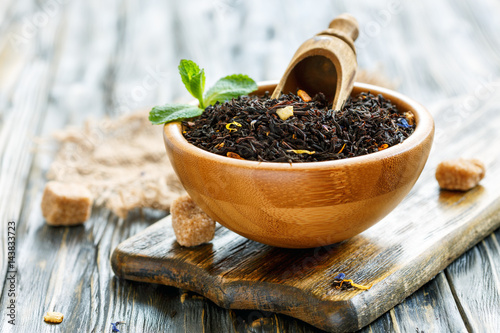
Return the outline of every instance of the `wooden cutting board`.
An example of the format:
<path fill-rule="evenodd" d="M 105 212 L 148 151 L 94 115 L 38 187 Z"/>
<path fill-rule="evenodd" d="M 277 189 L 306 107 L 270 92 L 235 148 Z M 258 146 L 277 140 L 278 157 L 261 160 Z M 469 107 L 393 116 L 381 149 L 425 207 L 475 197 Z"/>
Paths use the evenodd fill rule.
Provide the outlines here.
<path fill-rule="evenodd" d="M 236 309 L 254 309 L 278 312 L 298 318 L 319 328 L 331 331 L 352 331 L 363 327 L 402 301 L 464 252 L 500 226 L 500 130 L 499 97 L 480 101 L 478 109 L 468 113 L 461 112 L 452 101 L 434 109 L 436 124 L 436 141 L 427 165 L 412 191 L 396 209 L 379 223 L 356 237 L 338 244 L 313 249 L 299 250 L 275 248 L 248 240 L 222 227 L 217 228 L 213 242 L 192 248 L 183 248 L 176 243 L 169 216 L 120 244 L 113 253 L 111 263 L 115 273 L 125 279 L 169 285 L 193 291 L 205 296 L 222 307 Z M 440 160 L 460 156 L 481 158 L 487 166 L 486 176 L 479 186 L 467 192 L 440 191 L 434 177 L 435 167 Z M 333 277 L 341 272 L 356 283 L 374 286 L 369 290 L 338 290 L 332 287 Z"/>

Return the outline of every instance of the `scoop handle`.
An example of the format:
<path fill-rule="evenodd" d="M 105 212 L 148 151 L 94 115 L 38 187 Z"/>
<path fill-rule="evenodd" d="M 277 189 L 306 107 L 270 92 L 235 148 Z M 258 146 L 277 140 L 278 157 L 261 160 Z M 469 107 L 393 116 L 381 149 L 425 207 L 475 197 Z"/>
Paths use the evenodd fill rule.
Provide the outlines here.
<path fill-rule="evenodd" d="M 344 101 L 348 98 L 352 90 L 357 67 L 356 52 L 354 41 L 359 36 L 359 28 L 357 20 L 349 14 L 341 14 L 330 23 L 329 28 L 319 33 L 314 37 L 307 40 L 298 48 L 271 97 L 275 99 L 280 97 L 281 93 L 296 92 L 298 88 L 306 91 L 312 96 L 322 91 L 335 110 L 340 110 Z"/>
<path fill-rule="evenodd" d="M 330 22 L 329 29 L 333 29 L 338 33 L 343 35 L 349 38 L 353 41 L 355 41 L 359 35 L 359 25 L 356 19 L 350 14 L 345 13 L 340 15 Z"/>

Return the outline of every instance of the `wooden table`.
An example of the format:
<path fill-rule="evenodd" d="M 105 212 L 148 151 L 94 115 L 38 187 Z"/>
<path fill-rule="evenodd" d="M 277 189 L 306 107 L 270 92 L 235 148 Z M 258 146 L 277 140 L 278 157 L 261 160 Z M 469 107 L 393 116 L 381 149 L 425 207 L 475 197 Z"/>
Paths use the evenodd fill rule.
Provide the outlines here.
<path fill-rule="evenodd" d="M 167 101 L 181 101 L 189 98 L 181 86 L 176 67 L 180 58 L 193 59 L 206 69 L 208 86 L 224 75 L 242 71 L 258 80 L 279 78 L 296 48 L 307 38 L 325 28 L 331 19 L 342 12 L 352 13 L 361 23 L 361 34 L 357 42 L 359 67 L 369 70 L 379 68 L 399 84 L 398 90 L 421 102 L 433 113 L 455 107 L 448 120 L 458 126 L 484 103 L 494 103 L 500 87 L 500 19 L 500 3 L 493 0 L 463 1 L 365 1 L 339 3 L 330 1 L 267 1 L 215 0 L 211 1 L 55 0 L 47 2 L 4 0 L 0 3 L 0 214 L 2 241 L 0 263 L 2 287 L 0 332 L 111 332 L 110 322 L 125 321 L 122 332 L 319 332 L 316 328 L 290 317 L 260 311 L 226 310 L 195 294 L 164 286 L 131 282 L 116 278 L 110 268 L 109 256 L 118 244 L 164 216 L 162 212 L 134 212 L 124 221 L 104 209 L 95 209 L 91 219 L 84 226 L 69 228 L 48 228 L 41 215 L 40 202 L 46 173 L 55 152 L 37 149 L 33 141 L 67 125 L 81 125 L 88 116 L 114 116 Z M 462 256 L 406 300 L 362 330 L 366 332 L 500 332 L 500 229 Z M 14 287 L 7 272 L 9 221 L 14 221 L 16 228 L 16 273 Z M 67 316 L 62 326 L 43 323 L 43 313 L 55 306 Z M 15 290 L 15 327 L 8 323 L 9 292 Z M 437 127 L 436 140 L 443 140 Z"/>

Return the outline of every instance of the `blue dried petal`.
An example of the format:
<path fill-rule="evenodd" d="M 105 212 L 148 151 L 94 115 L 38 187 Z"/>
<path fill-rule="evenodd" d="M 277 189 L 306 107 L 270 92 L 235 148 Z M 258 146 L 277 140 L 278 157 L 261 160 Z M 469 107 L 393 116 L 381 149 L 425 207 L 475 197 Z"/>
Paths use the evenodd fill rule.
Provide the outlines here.
<path fill-rule="evenodd" d="M 116 327 L 121 324 L 125 324 L 124 322 L 118 321 L 115 323 L 111 323 L 112 328 L 112 332 L 120 332 L 120 330 Z"/>
<path fill-rule="evenodd" d="M 339 273 L 338 275 L 334 277 L 334 280 L 344 280 L 345 276 L 345 274 L 343 273 Z"/>
<path fill-rule="evenodd" d="M 405 118 L 401 118 L 399 119 L 400 123 L 397 123 L 397 125 L 404 128 L 408 128 L 412 127 L 412 126 L 408 124 L 407 120 Z"/>

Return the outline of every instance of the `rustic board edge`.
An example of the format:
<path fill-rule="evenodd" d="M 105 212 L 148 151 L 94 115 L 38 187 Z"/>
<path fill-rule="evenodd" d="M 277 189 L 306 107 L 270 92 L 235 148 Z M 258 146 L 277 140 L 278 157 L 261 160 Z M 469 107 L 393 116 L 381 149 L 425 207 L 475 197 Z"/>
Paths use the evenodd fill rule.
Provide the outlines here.
<path fill-rule="evenodd" d="M 212 275 L 192 264 L 169 258 L 159 259 L 138 256 L 136 252 L 130 251 L 133 242 L 155 232 L 171 223 L 171 217 L 167 216 L 118 245 L 113 252 L 110 259 L 111 266 L 116 276 L 132 281 L 161 284 L 195 292 L 206 297 L 219 306 L 227 309 L 244 310 L 256 310 L 269 311 L 284 314 L 301 320 L 324 330 L 339 329 L 346 323 L 350 323 L 355 330 L 358 315 L 356 310 L 352 305 L 352 301 L 327 301 L 321 300 L 295 287 L 263 282 L 252 284 L 246 281 L 225 281 L 223 277 Z M 206 288 L 201 284 L 192 282 L 197 280 L 201 280 L 210 287 Z M 148 269 L 140 269 L 138 265 L 148 267 Z M 258 297 L 263 294 L 267 297 Z M 247 300 L 256 300 L 251 303 Z M 197 279 L 192 278 L 198 274 Z M 127 265 L 122 264 L 127 260 Z"/>

